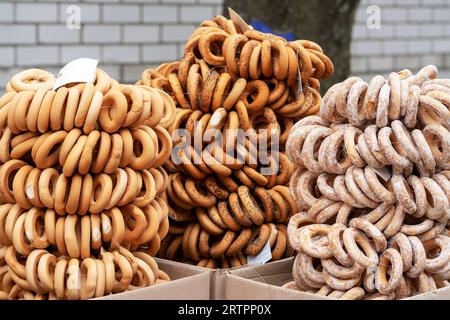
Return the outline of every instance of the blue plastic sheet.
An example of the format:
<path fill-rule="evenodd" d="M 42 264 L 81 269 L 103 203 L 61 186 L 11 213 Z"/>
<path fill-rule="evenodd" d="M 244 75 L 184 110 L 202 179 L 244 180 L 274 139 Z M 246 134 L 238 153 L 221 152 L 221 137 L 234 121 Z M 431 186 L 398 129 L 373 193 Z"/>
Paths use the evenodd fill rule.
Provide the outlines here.
<path fill-rule="evenodd" d="M 251 24 L 254 29 L 264 33 L 270 33 L 284 38 L 288 41 L 293 41 L 295 40 L 295 36 L 294 33 L 291 32 L 282 34 L 274 32 L 271 28 L 262 22 L 257 20 L 253 20 L 252 19 Z"/>

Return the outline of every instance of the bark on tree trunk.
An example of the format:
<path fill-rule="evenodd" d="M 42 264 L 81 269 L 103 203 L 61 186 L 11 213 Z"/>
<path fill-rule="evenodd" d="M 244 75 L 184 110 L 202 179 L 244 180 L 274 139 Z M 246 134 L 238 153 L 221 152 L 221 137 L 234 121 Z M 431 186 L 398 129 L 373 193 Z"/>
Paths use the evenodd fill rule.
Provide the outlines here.
<path fill-rule="evenodd" d="M 313 41 L 321 45 L 325 52 L 333 61 L 335 68 L 335 73 L 333 77 L 326 81 L 322 81 L 323 92 L 333 84 L 344 80 L 348 77 L 350 70 L 350 47 L 354 15 L 360 0 L 224 0 L 224 15 L 228 16 L 228 7 L 232 8 L 236 11 L 249 23 L 253 19 L 259 20 L 269 26 L 276 32 L 282 33 L 293 32 L 298 39 L 305 39 Z"/>

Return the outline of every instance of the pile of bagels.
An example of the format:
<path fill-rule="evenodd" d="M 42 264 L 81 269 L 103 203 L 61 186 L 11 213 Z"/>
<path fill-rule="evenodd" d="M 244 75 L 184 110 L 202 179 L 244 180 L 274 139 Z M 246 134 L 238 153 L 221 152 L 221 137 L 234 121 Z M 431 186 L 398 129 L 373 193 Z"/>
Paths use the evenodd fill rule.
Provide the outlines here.
<path fill-rule="evenodd" d="M 292 256 L 293 251 L 288 242 L 286 225 L 290 217 L 299 211 L 289 191 L 288 183 L 293 171 L 292 163 L 285 154 L 285 144 L 294 122 L 319 111 L 321 101 L 319 80 L 330 77 L 333 73 L 333 65 L 320 46 L 313 42 L 304 40 L 289 42 L 277 36 L 252 30 L 242 32 L 234 22 L 220 15 L 211 20 L 204 21 L 193 33 L 186 44 L 184 56 L 181 60 L 161 65 L 155 69 L 146 69 L 138 83 L 163 90 L 172 96 L 177 106 L 176 119 L 169 129 L 174 141 L 174 148 L 182 143 L 186 146 L 175 152 L 182 161 L 169 161 L 164 165 L 170 174 L 170 182 L 167 191 L 170 222 L 169 236 L 163 241 L 159 257 L 189 263 L 208 268 L 227 268 L 247 265 L 247 256 L 256 256 L 268 245 L 273 261 Z M 264 149 L 260 141 L 266 141 L 268 165 L 264 164 L 258 155 Z M 236 132 L 239 128 L 249 134 L 244 139 L 238 141 Z M 219 135 L 208 136 L 208 130 L 215 130 Z M 187 136 L 178 136 L 180 130 L 187 132 Z M 198 145 L 195 138 L 199 135 L 203 138 Z M 273 169 L 264 173 L 265 166 Z"/>
<path fill-rule="evenodd" d="M 169 158 L 172 148 L 172 141 L 167 130 L 174 122 L 175 106 L 171 98 L 162 91 L 146 86 L 123 85 L 112 79 L 103 70 L 97 69 L 94 83 L 72 84 L 53 89 L 56 77 L 41 69 L 29 69 L 14 75 L 6 86 L 6 92 L 0 100 L 0 299 L 25 299 L 29 300 L 58 299 L 74 300 L 95 298 L 162 283 L 170 280 L 153 259 L 169 230 L 168 209 L 163 196 L 170 179 L 161 165 Z"/>
<path fill-rule="evenodd" d="M 450 80 L 438 79 L 438 69 L 434 66 L 426 66 L 415 75 L 409 70 L 389 74 L 388 79 L 378 75 L 368 83 L 359 78 L 353 77 L 332 87 L 323 98 L 319 115 L 304 118 L 294 125 L 287 142 L 287 155 L 296 167 L 290 183 L 290 190 L 300 210 L 289 222 L 288 231 L 291 246 L 298 252 L 294 262 L 293 275 L 295 281 L 285 284 L 289 288 L 339 299 L 391 300 L 405 298 L 449 286 L 450 274 L 450 240 L 448 227 L 450 212 Z"/>
<path fill-rule="evenodd" d="M 333 75 L 334 66 L 318 44 L 304 39 L 290 42 L 280 37 L 253 30 L 242 31 L 236 23 L 222 16 L 202 22 L 187 41 L 182 59 L 145 70 L 136 85 L 122 85 L 98 68 L 93 83 L 71 83 L 54 89 L 55 77 L 45 70 L 29 69 L 14 75 L 6 85 L 6 92 L 0 99 L 0 299 L 61 299 L 76 300 L 96 298 L 171 281 L 168 275 L 157 266 L 154 256 L 212 269 L 239 267 L 260 259 L 274 261 L 294 256 L 293 280 L 285 288 L 343 300 L 383 300 L 404 299 L 450 285 L 450 80 L 439 79 L 437 67 L 428 65 L 415 74 L 408 70 L 375 77 L 368 83 L 355 76 L 333 86 L 321 99 L 320 81 Z"/>

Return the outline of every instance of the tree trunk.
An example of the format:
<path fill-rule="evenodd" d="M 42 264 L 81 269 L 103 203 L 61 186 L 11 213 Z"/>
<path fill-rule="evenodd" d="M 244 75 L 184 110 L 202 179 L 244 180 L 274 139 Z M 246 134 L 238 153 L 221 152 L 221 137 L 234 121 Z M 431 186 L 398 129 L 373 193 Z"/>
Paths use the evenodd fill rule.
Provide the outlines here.
<path fill-rule="evenodd" d="M 335 68 L 335 73 L 333 77 L 326 81 L 322 81 L 323 93 L 334 83 L 343 81 L 348 77 L 350 70 L 350 47 L 354 15 L 360 0 L 224 0 L 224 10 L 225 16 L 228 16 L 228 7 L 232 8 L 236 11 L 249 23 L 253 20 L 258 20 L 264 23 L 278 33 L 284 33 L 293 32 L 298 39 L 305 39 L 313 41 L 321 45 L 325 52 L 333 61 Z"/>

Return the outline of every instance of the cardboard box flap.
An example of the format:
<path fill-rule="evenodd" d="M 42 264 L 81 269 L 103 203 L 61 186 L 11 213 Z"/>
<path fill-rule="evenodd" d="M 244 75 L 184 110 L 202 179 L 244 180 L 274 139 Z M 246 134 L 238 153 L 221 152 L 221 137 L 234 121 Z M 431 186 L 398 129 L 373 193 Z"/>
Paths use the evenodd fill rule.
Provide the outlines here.
<path fill-rule="evenodd" d="M 331 300 L 328 298 L 322 297 L 306 293 L 302 293 L 297 291 L 286 289 L 266 283 L 257 282 L 231 274 L 229 274 L 226 279 L 225 286 L 220 299 L 233 300 Z"/>
<path fill-rule="evenodd" d="M 450 300 L 450 289 L 448 286 L 447 288 L 443 288 L 426 293 L 419 295 L 417 295 L 403 300 Z"/>
<path fill-rule="evenodd" d="M 198 270 L 202 272 L 209 272 L 211 276 L 211 285 L 210 292 L 212 300 L 222 299 L 223 295 L 224 286 L 225 286 L 226 277 L 229 273 L 240 272 L 246 272 L 246 270 L 252 270 L 256 268 L 262 266 L 251 266 L 249 265 L 236 267 L 228 269 L 209 269 L 201 267 L 190 265 L 182 264 L 187 268 L 192 268 Z M 270 264 L 280 263 L 282 261 L 291 260 L 292 258 L 287 259 L 276 262 L 269 263 Z"/>
<path fill-rule="evenodd" d="M 224 287 L 219 299 L 246 300 L 336 300 L 330 298 L 290 289 L 281 288 L 283 284 L 293 280 L 292 276 L 293 258 L 264 265 L 230 271 L 224 282 Z M 404 300 L 450 300 L 450 287 L 448 287 L 411 297 Z"/>
<path fill-rule="evenodd" d="M 231 270 L 230 273 L 231 274 L 256 281 L 274 285 L 281 286 L 288 282 L 292 280 L 292 267 L 294 258 L 290 258 L 263 265 L 257 265 L 247 268 L 240 269 L 236 270 Z"/>
<path fill-rule="evenodd" d="M 203 273 L 165 283 L 146 288 L 111 295 L 96 299 L 97 300 L 209 300 L 210 296 L 209 290 L 210 286 L 210 278 L 208 273 Z"/>
<path fill-rule="evenodd" d="M 158 265 L 160 269 L 167 273 L 173 281 L 174 280 L 184 278 L 194 275 L 208 273 L 208 269 L 204 269 L 196 267 L 191 265 L 158 258 L 154 258 Z"/>
<path fill-rule="evenodd" d="M 150 287 L 102 297 L 94 300 L 209 300 L 211 297 L 210 291 L 211 283 L 211 276 L 209 272 L 192 266 L 175 262 L 159 259 L 154 259 L 157 261 L 159 268 L 169 275 L 172 281 Z"/>

